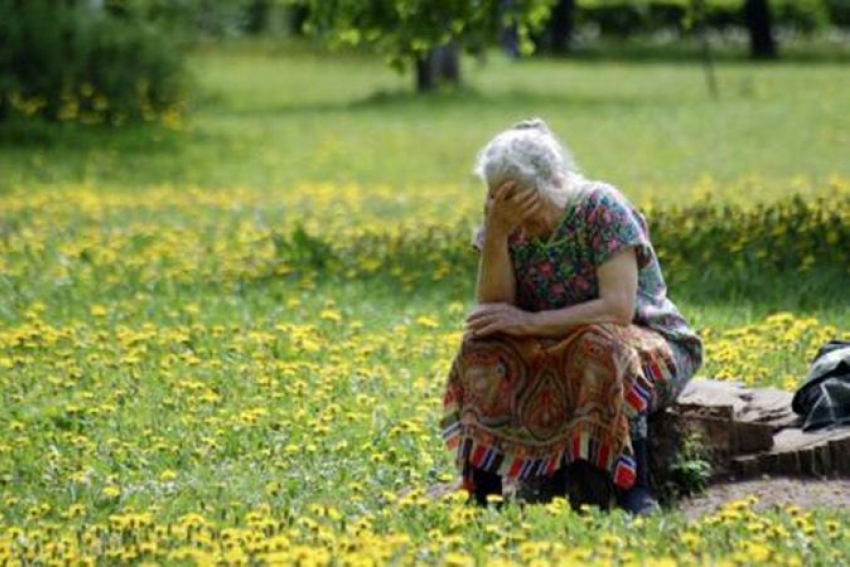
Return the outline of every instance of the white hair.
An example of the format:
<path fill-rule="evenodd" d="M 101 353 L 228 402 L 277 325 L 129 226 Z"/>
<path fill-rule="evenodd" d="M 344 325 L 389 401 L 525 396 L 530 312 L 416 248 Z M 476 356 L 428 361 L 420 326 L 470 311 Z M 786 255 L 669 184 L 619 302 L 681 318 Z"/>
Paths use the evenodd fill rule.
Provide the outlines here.
<path fill-rule="evenodd" d="M 533 187 L 549 198 L 558 206 L 566 206 L 580 186 L 576 181 L 581 178 L 571 153 L 554 135 L 542 119 L 537 118 L 520 122 L 496 136 L 478 153 L 474 173 L 491 188 L 509 180 L 515 181 L 522 185 Z"/>

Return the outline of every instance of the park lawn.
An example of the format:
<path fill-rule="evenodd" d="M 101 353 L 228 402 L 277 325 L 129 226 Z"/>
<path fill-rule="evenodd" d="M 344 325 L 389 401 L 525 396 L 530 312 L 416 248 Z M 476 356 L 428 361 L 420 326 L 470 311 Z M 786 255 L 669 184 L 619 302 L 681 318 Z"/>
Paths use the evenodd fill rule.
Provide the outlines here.
<path fill-rule="evenodd" d="M 516 65 L 493 56 L 484 69 L 470 70 L 471 90 L 419 100 L 402 91 L 407 84 L 367 57 L 335 58 L 301 51 L 290 57 L 253 48 L 199 51 L 191 60 L 199 90 L 191 120 L 184 131 L 128 130 L 115 136 L 74 130 L 0 148 L 0 407 L 0 559 L 153 562 L 242 565 L 251 562 L 325 564 L 334 556 L 342 563 L 487 563 L 617 565 L 834 565 L 850 553 L 848 511 L 781 509 L 756 514 L 753 501 L 736 502 L 711 516 L 689 521 L 672 511 L 634 523 L 621 514 L 578 516 L 557 502 L 549 506 L 480 511 L 462 505 L 457 494 L 434 500 L 422 491 L 453 478 L 452 463 L 439 441 L 440 393 L 470 302 L 475 260 L 465 243 L 478 217 L 480 190 L 469 178 L 471 157 L 488 136 L 516 118 L 539 113 L 570 140 L 587 172 L 617 182 L 657 221 L 673 297 L 706 340 L 708 361 L 701 375 L 792 388 L 802 377 L 812 353 L 829 337 L 850 331 L 846 287 L 850 231 L 846 151 L 846 73 L 836 64 L 749 66 L 728 62 L 719 67 L 724 99 L 707 101 L 699 72 L 683 64 L 532 61 Z M 831 197 L 799 207 L 789 198 L 792 191 Z M 719 210 L 739 200 L 730 218 L 673 205 Z M 717 236 L 697 257 L 691 249 L 706 233 Z M 771 224 L 782 213 L 797 224 Z"/>
<path fill-rule="evenodd" d="M 717 62 L 720 100 L 710 99 L 701 67 L 694 61 L 639 59 L 632 61 L 534 59 L 515 63 L 492 52 L 483 66 L 475 60 L 465 60 L 466 90 L 423 98 L 411 93 L 409 77 L 397 75 L 378 60 L 360 55 L 332 56 L 286 45 L 238 44 L 196 50 L 189 64 L 196 93 L 187 101 L 193 112 L 187 131 L 176 136 L 149 134 L 129 128 L 105 142 L 101 131 L 90 135 L 74 130 L 63 136 L 48 135 L 50 144 L 8 143 L 0 154 L 0 186 L 86 181 L 111 189 L 170 183 L 208 187 L 285 187 L 301 180 L 390 184 L 409 191 L 431 184 L 455 184 L 477 192 L 470 171 L 475 153 L 492 134 L 518 119 L 541 115 L 572 148 L 586 175 L 611 181 L 637 200 L 660 195 L 673 202 L 685 202 L 697 187 L 710 185 L 727 197 L 763 201 L 794 191 L 817 191 L 834 175 L 849 176 L 850 78 L 846 63 L 829 61 L 752 64 L 734 60 Z"/>

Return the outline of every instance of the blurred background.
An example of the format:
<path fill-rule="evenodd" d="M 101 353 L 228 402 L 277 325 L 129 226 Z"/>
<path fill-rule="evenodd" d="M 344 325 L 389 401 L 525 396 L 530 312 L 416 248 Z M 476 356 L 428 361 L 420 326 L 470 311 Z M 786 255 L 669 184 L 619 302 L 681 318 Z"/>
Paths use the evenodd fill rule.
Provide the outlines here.
<path fill-rule="evenodd" d="M 429 183 L 471 183 L 470 168 L 476 150 L 493 134 L 518 119 L 541 115 L 571 147 L 588 175 L 613 181 L 638 198 L 662 194 L 674 199 L 691 195 L 695 186 L 715 183 L 731 197 L 755 196 L 740 188 L 758 180 L 761 196 L 824 185 L 831 176 L 847 174 L 850 38 L 850 0 L 375 0 L 0 0 L 0 188 L 59 182 L 88 182 L 117 189 L 168 183 L 187 183 L 210 187 L 280 187 L 303 180 L 420 186 Z"/>

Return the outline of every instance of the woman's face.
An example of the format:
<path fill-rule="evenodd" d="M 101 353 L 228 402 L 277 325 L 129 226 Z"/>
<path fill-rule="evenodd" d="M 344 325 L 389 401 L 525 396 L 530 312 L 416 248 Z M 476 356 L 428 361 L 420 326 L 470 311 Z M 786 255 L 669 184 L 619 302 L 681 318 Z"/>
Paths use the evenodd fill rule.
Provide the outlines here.
<path fill-rule="evenodd" d="M 492 202 L 497 192 L 502 185 L 507 185 L 505 198 L 508 198 L 514 195 L 523 188 L 519 182 L 509 179 L 505 179 L 490 185 L 489 184 L 487 195 L 487 201 L 488 205 Z"/>
<path fill-rule="evenodd" d="M 536 197 L 532 200 L 535 205 L 533 210 L 521 212 L 523 219 L 520 224 L 525 225 L 530 223 L 534 224 L 539 220 L 539 216 L 542 210 L 541 206 L 545 198 L 536 187 L 530 186 L 522 182 L 514 181 L 509 179 L 489 186 L 485 203 L 485 215 L 489 215 L 494 204 L 496 195 L 498 195 L 500 191 L 504 191 L 504 198 L 509 199 L 514 196 L 518 196 L 518 200 L 516 203 L 512 200 L 503 200 L 501 205 L 510 209 L 518 207 L 520 203 L 528 204 L 527 197 L 527 193 L 534 193 Z M 518 208 L 516 214 L 520 214 Z"/>

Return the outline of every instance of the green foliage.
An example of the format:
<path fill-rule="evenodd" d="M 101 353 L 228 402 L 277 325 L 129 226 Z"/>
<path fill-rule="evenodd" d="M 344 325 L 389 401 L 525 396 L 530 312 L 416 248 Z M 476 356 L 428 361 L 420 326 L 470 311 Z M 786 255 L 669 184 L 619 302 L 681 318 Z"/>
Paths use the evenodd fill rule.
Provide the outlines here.
<path fill-rule="evenodd" d="M 833 24 L 837 26 L 846 27 L 850 26 L 850 0 L 825 0 L 827 16 L 828 20 Z"/>
<path fill-rule="evenodd" d="M 708 485 L 711 478 L 712 468 L 705 451 L 702 438 L 699 434 L 693 433 L 683 439 L 683 444 L 676 460 L 671 467 L 671 477 L 676 486 L 672 489 L 677 493 L 672 496 L 688 496 L 704 492 Z"/>
<path fill-rule="evenodd" d="M 231 37 L 262 32 L 269 28 L 273 20 L 286 0 L 229 0 L 225 2 L 214 0 L 123 0 L 123 5 L 132 2 L 136 11 L 143 13 L 145 17 L 178 33 L 187 38 L 219 37 Z"/>
<path fill-rule="evenodd" d="M 850 265 L 850 228 L 847 211 L 850 206 L 850 192 L 846 183 L 836 183 L 833 196 L 807 200 L 791 197 L 775 203 L 745 207 L 719 203 L 708 197 L 686 207 L 647 204 L 644 208 L 656 250 L 671 288 L 702 300 L 761 295 L 777 281 L 834 290 L 842 288 Z M 350 234 L 342 228 L 313 235 L 305 232 L 301 224 L 296 225 L 289 236 L 275 235 L 276 261 L 313 278 L 331 279 L 330 274 L 344 274 L 346 278 L 380 279 L 401 287 L 415 283 L 417 287 L 456 275 L 461 282 L 475 271 L 477 256 L 468 252 L 469 214 L 451 223 L 444 213 L 444 222 L 437 224 L 427 223 L 421 211 L 418 228 L 393 232 L 380 223 L 368 230 L 361 226 L 351 229 Z M 375 274 L 375 266 L 381 266 L 386 270 Z M 812 281 L 813 272 L 824 280 Z M 459 202 L 454 209 L 464 210 Z"/>
<path fill-rule="evenodd" d="M 520 38 L 521 50 L 528 52 L 534 48 L 528 34 L 544 25 L 550 11 L 553 0 L 516 0 L 510 12 L 501 12 L 499 0 L 483 0 L 478 3 L 454 0 L 379 0 L 368 2 L 357 0 L 292 0 L 293 4 L 309 6 L 310 17 L 306 27 L 307 31 L 326 37 L 336 46 L 374 45 L 395 69 L 402 70 L 411 62 L 423 57 L 433 48 L 455 42 L 470 50 L 480 49 L 495 36 L 503 25 L 515 24 Z"/>
<path fill-rule="evenodd" d="M 603 33 L 620 36 L 653 31 L 664 28 L 688 29 L 695 10 L 699 12 L 698 20 L 716 28 L 723 28 L 729 26 L 744 26 L 743 0 L 579 0 L 577 4 L 577 21 L 585 24 L 592 23 L 598 25 Z M 800 29 L 807 32 L 812 32 L 830 22 L 830 0 L 771 0 L 770 4 L 774 23 L 780 26 Z"/>
<path fill-rule="evenodd" d="M 178 124 L 182 102 L 182 55 L 172 42 L 132 9 L 115 7 L 111 4 L 101 11 L 83 2 L 61 2 L 54 0 L 34 0 L 23 2 L 0 0 L 0 104 L 0 120 L 28 120 L 39 118 L 55 121 L 120 124 L 128 120 L 162 120 L 171 125 Z"/>
<path fill-rule="evenodd" d="M 275 233 L 272 238 L 277 256 L 276 260 L 286 264 L 308 266 L 312 269 L 322 270 L 337 260 L 330 244 L 308 233 L 299 222 L 292 231 L 291 235 L 288 237 Z"/>
<path fill-rule="evenodd" d="M 806 32 L 812 32 L 830 23 L 828 0 L 775 0 L 771 3 L 775 23 L 781 26 L 797 28 Z"/>

